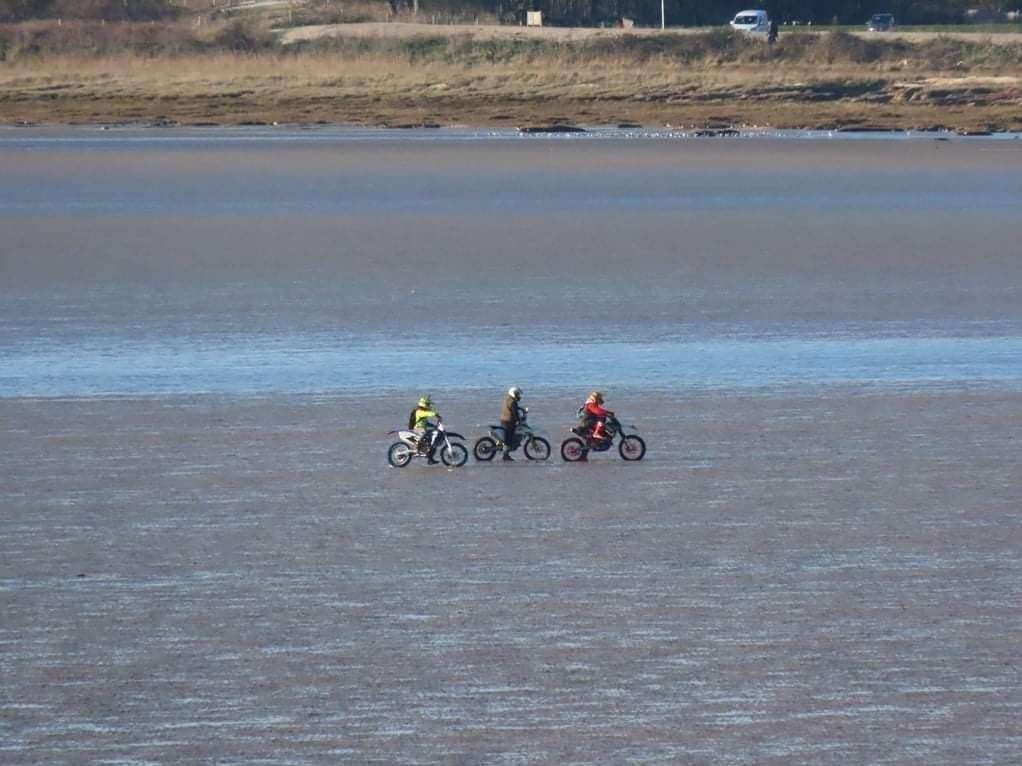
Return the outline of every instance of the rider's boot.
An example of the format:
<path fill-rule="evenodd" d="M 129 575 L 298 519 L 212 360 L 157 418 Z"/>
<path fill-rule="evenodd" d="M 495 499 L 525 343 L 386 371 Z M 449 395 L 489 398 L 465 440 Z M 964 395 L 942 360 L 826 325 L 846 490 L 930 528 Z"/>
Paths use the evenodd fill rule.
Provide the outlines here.
<path fill-rule="evenodd" d="M 514 459 L 509 452 L 505 451 L 502 459 L 503 461 L 514 462 Z"/>

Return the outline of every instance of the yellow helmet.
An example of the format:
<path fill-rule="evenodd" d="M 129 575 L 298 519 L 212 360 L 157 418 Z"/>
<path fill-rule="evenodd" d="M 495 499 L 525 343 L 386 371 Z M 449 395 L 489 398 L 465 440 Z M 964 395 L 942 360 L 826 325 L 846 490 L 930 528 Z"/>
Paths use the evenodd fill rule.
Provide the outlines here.
<path fill-rule="evenodd" d="M 427 394 L 422 396 L 419 400 L 417 406 L 424 409 L 428 409 L 432 407 L 432 401 L 430 395 Z"/>

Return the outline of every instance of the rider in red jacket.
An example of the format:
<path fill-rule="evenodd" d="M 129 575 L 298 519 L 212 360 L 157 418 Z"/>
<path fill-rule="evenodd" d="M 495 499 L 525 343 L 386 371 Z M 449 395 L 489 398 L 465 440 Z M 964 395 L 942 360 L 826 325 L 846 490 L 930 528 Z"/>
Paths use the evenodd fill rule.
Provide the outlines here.
<path fill-rule="evenodd" d="M 592 439 L 600 439 L 604 438 L 604 424 L 607 417 L 613 415 L 613 412 L 607 409 L 602 406 L 604 401 L 602 393 L 595 391 L 589 395 L 583 408 L 583 417 L 587 424 L 592 425 Z"/>

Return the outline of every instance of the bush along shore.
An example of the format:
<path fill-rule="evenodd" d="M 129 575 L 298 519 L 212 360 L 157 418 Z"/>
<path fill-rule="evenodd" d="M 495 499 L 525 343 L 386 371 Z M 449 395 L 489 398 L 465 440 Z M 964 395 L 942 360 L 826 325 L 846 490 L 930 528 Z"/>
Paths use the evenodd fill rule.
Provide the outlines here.
<path fill-rule="evenodd" d="M 414 27 L 414 33 L 379 35 L 351 33 L 287 44 L 277 32 L 250 23 L 235 21 L 201 27 L 172 23 L 31 22 L 0 26 L 0 122 L 11 124 L 137 123 L 171 124 L 334 123 L 383 126 L 444 125 L 509 126 L 630 124 L 714 129 L 747 126 L 832 129 L 944 129 L 970 132 L 1022 130 L 1022 42 L 940 36 L 919 40 L 858 36 L 845 32 L 783 33 L 774 46 L 723 29 L 681 34 L 630 34 L 624 31 L 583 37 L 500 34 L 477 35 L 458 28 Z"/>

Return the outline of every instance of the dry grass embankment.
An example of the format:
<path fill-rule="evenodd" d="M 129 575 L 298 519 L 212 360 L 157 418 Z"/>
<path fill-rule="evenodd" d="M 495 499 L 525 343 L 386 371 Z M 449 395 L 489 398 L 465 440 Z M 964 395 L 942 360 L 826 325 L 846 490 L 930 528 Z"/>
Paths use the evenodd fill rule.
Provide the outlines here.
<path fill-rule="evenodd" d="M 868 39 L 843 33 L 786 35 L 773 47 L 719 30 L 682 35 L 616 33 L 573 39 L 509 35 L 480 37 L 457 32 L 382 36 L 355 34 L 284 45 L 268 30 L 237 23 L 197 29 L 179 25 L 21 25 L 0 30 L 0 122 L 18 122 L 345 123 L 377 125 L 443 124 L 522 125 L 553 122 L 692 126 L 767 125 L 778 127 L 949 128 L 967 130 L 1022 130 L 1022 44 L 936 37 L 919 42 L 895 38 Z"/>

